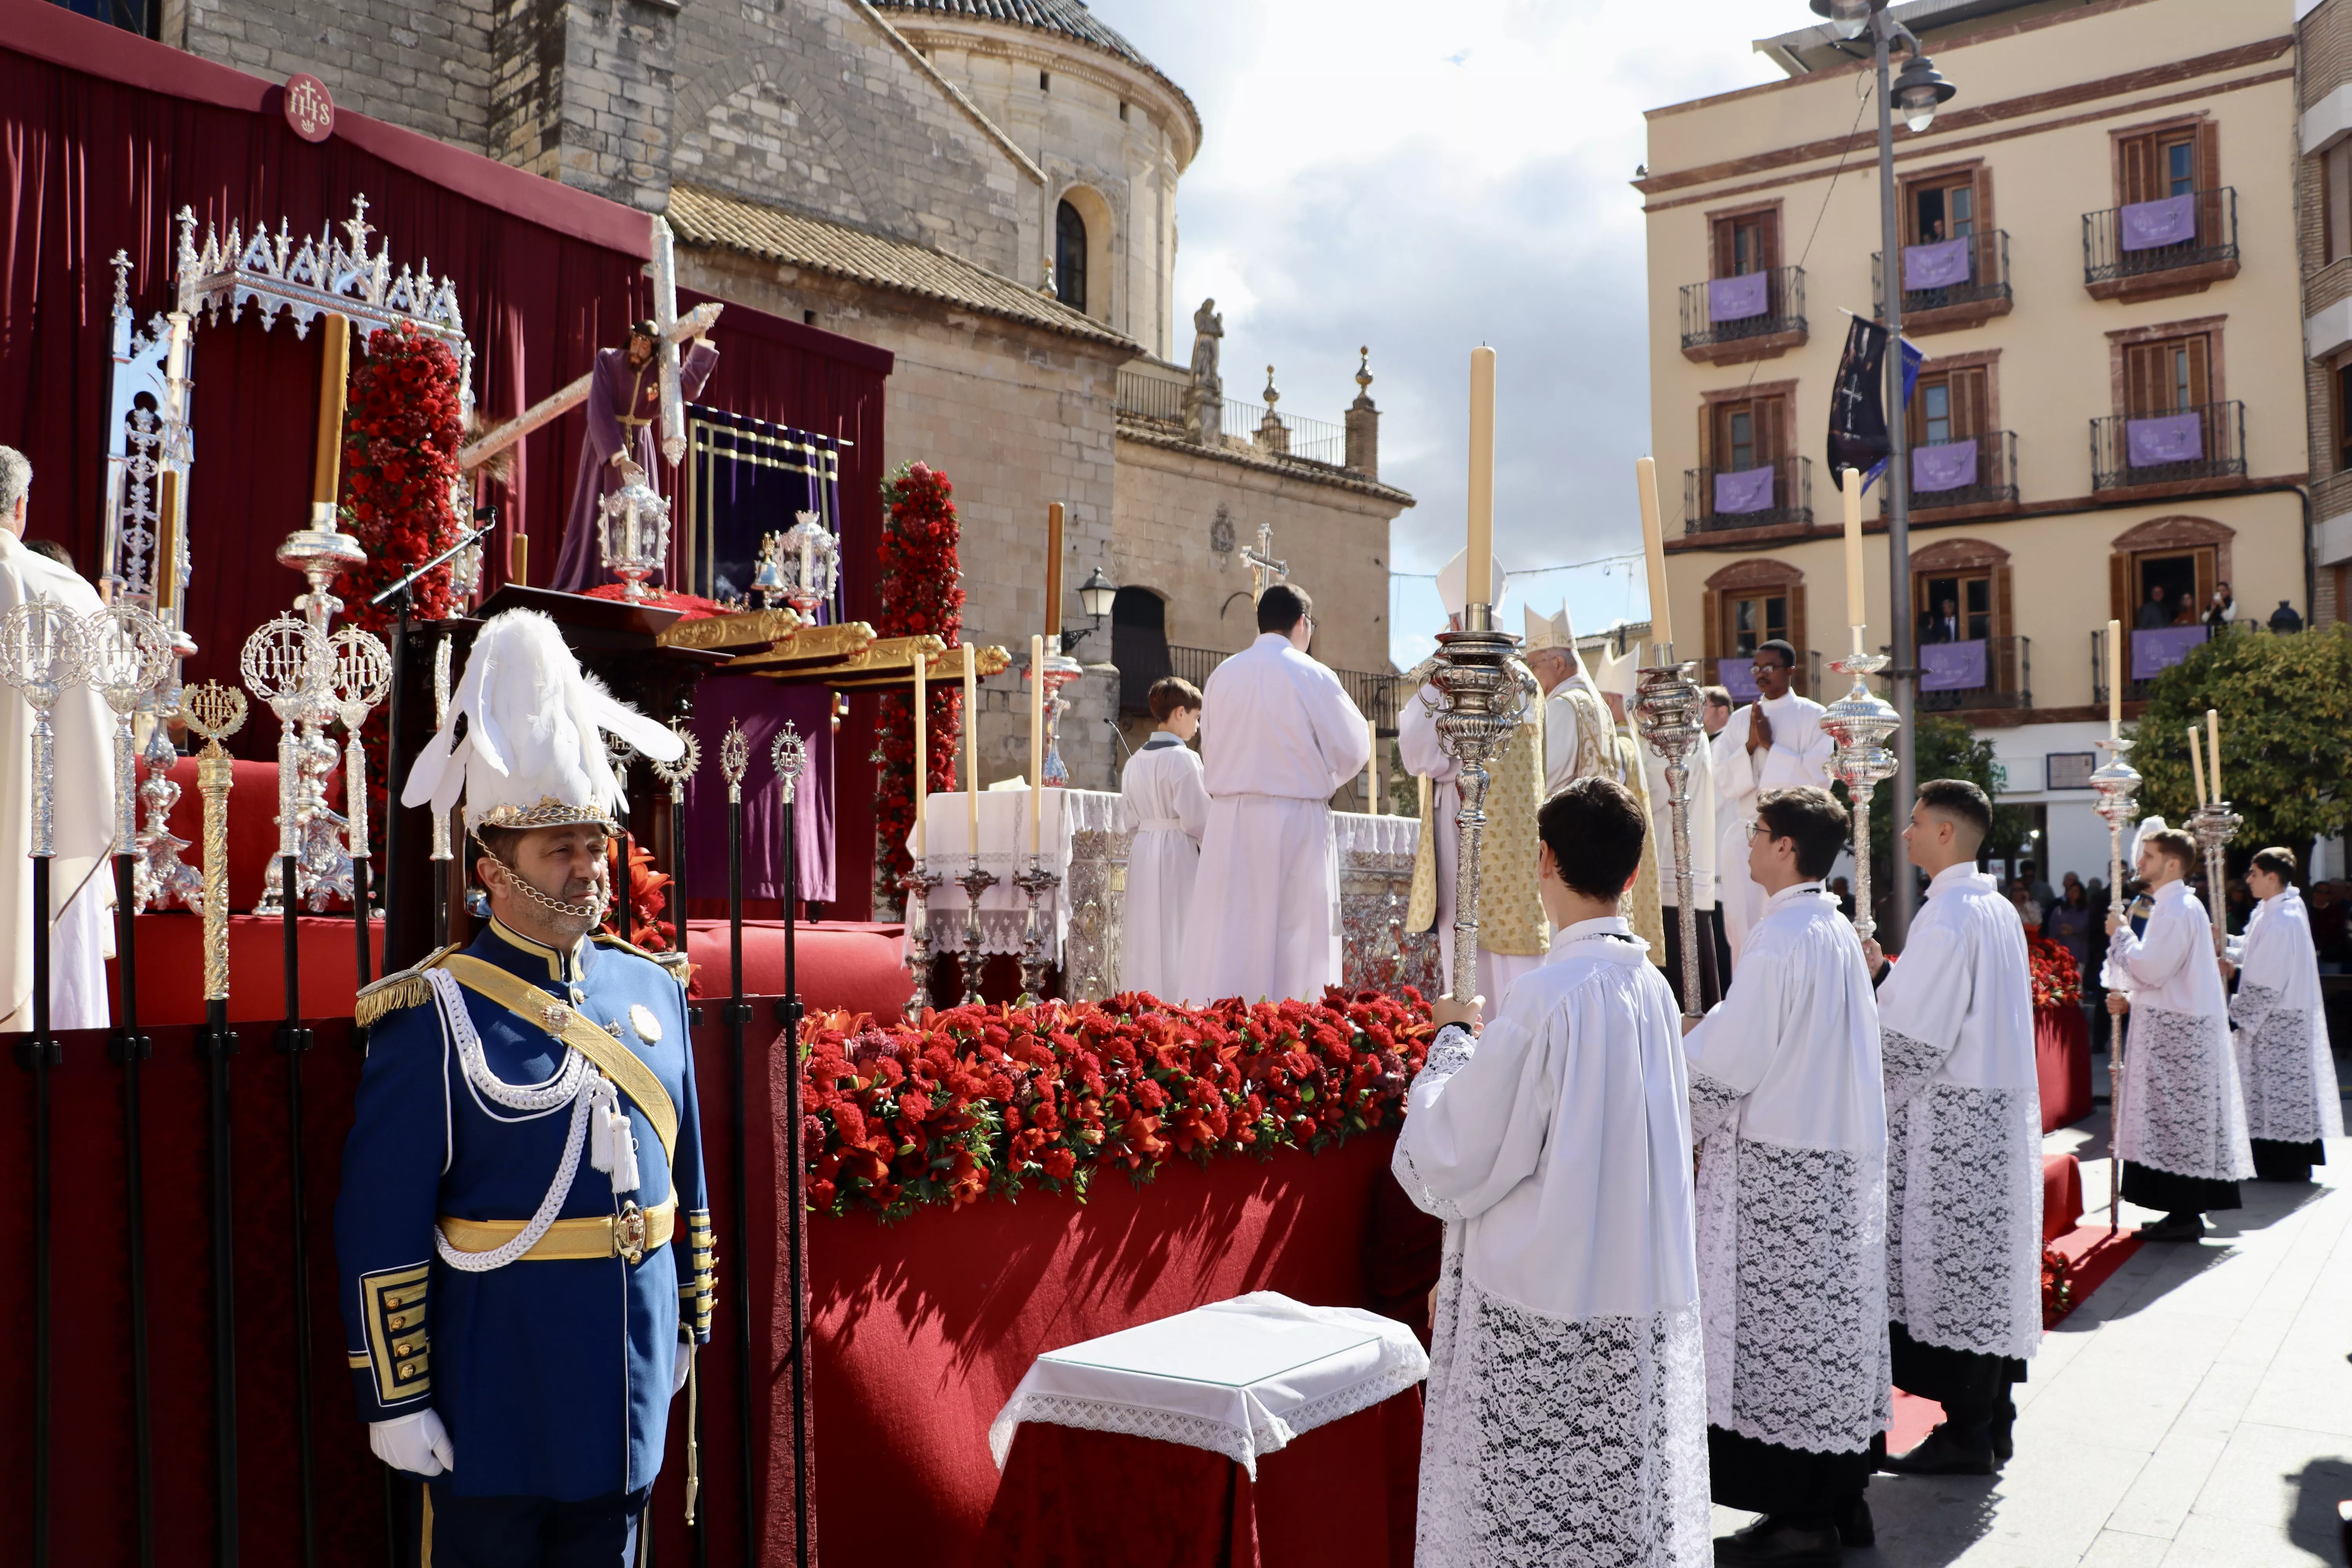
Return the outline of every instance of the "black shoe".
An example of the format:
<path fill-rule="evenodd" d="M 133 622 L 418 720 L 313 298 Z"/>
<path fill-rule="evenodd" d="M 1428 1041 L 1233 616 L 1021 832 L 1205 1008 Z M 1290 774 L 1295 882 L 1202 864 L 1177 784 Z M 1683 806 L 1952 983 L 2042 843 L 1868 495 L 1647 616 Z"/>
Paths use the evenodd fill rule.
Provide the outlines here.
<path fill-rule="evenodd" d="M 2004 1466 L 2014 1455 L 2013 1429 L 2015 1410 L 2012 1404 L 2003 1414 L 1997 1415 L 1991 1423 L 1990 1435 L 1995 1466 Z"/>
<path fill-rule="evenodd" d="M 1874 1545 L 1874 1522 L 1865 1496 L 1855 1496 L 1848 1507 L 1837 1513 L 1836 1527 L 1841 1545 L 1848 1549 L 1867 1548 Z"/>
<path fill-rule="evenodd" d="M 1972 1436 L 1956 1432 L 1949 1423 L 1938 1425 L 1922 1443 L 1906 1454 L 1889 1456 L 1882 1467 L 1890 1473 L 1915 1475 L 1991 1475 L 1995 1467 L 1995 1454 L 1988 1433 L 1979 1432 Z"/>
<path fill-rule="evenodd" d="M 2170 1215 L 2154 1226 L 2143 1226 L 2135 1233 L 2142 1242 L 2190 1243 L 2200 1241 L 2206 1230 L 2200 1215 L 2190 1213 Z"/>
<path fill-rule="evenodd" d="M 1730 1536 L 1714 1540 L 1715 1561 L 1719 1568 L 1836 1568 L 1842 1560 L 1839 1532 L 1833 1528 L 1803 1528 L 1767 1516 Z"/>

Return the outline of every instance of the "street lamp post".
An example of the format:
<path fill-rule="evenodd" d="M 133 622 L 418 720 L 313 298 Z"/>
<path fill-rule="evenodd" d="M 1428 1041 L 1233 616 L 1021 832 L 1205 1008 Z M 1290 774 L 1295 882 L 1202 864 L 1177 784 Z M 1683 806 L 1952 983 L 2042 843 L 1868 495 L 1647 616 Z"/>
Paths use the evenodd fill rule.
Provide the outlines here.
<path fill-rule="evenodd" d="M 1873 36 L 1877 90 L 1877 133 L 1881 207 L 1881 311 L 1887 333 L 1884 398 L 1890 447 L 1885 477 L 1889 504 L 1890 637 L 1894 662 L 1889 673 L 1899 723 L 1895 734 L 1896 770 L 1891 804 L 1898 824 L 1916 794 L 1916 721 L 1917 668 L 1910 577 L 1908 437 L 1901 345 L 1902 279 L 1898 197 L 1894 170 L 1893 121 L 1898 110 L 1915 134 L 1927 130 L 1937 109 L 1958 90 L 1933 68 L 1916 37 L 1889 13 L 1886 0 L 1811 0 L 1811 6 L 1842 37 L 1855 38 L 1866 28 Z M 1906 848 L 1899 832 L 1890 835 L 1889 946 L 1898 951 L 1906 939 L 1915 890 Z M 1890 83 L 1891 50 L 1899 38 L 1911 57 Z"/>

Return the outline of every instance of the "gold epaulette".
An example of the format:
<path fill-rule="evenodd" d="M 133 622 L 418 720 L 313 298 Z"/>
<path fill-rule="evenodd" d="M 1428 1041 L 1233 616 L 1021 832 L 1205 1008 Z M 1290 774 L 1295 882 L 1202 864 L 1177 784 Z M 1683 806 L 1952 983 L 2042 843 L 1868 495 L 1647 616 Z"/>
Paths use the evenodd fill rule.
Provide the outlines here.
<path fill-rule="evenodd" d="M 425 1004 L 431 999 L 430 984 L 425 972 L 440 965 L 451 953 L 462 951 L 463 944 L 454 943 L 442 947 L 414 966 L 390 973 L 357 991 L 353 1016 L 358 1026 L 369 1027 L 392 1012 Z"/>
<path fill-rule="evenodd" d="M 599 945 L 624 951 L 660 965 L 682 984 L 686 983 L 687 975 L 685 970 L 689 960 L 683 951 L 657 953 L 639 947 L 614 933 L 599 931 L 591 939 Z"/>

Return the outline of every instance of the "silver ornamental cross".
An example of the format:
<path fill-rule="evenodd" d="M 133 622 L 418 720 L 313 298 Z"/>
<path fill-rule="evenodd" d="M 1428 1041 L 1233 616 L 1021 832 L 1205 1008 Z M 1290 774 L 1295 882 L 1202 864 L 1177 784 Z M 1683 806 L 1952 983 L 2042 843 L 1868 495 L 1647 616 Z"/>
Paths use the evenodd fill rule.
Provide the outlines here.
<path fill-rule="evenodd" d="M 116 715 L 115 754 L 115 854 L 131 854 L 137 848 L 138 784 L 133 720 L 140 705 L 169 672 L 173 648 L 169 632 L 152 613 L 125 598 L 89 615 L 82 629 L 89 654 L 89 679 Z"/>
<path fill-rule="evenodd" d="M 34 713 L 31 857 L 53 858 L 55 776 L 53 709 L 65 689 L 86 684 L 89 676 L 87 642 L 81 619 L 52 600 L 35 598 L 17 605 L 0 616 L 0 681 L 19 689 Z"/>
<path fill-rule="evenodd" d="M 270 706 L 282 725 L 278 748 L 279 777 L 279 860 L 300 855 L 304 812 L 299 780 L 301 771 L 299 727 L 310 706 L 322 693 L 328 659 L 326 640 L 307 619 L 282 614 L 258 626 L 243 646 L 239 667 L 247 689 Z M 289 900 L 296 897 L 296 889 L 282 889 L 280 896 Z"/>
<path fill-rule="evenodd" d="M 1253 599 L 1261 598 L 1270 581 L 1287 581 L 1287 562 L 1271 557 L 1271 531 L 1269 524 L 1260 523 L 1255 546 L 1244 547 L 1240 557 L 1251 569 L 1253 580 Z"/>
<path fill-rule="evenodd" d="M 383 643 L 372 633 L 361 627 L 346 626 L 330 640 L 333 662 L 333 692 L 338 716 L 346 730 L 346 816 L 350 855 L 354 861 L 370 857 L 367 785 L 362 731 L 370 713 L 388 695 L 392 672 L 391 655 Z"/>

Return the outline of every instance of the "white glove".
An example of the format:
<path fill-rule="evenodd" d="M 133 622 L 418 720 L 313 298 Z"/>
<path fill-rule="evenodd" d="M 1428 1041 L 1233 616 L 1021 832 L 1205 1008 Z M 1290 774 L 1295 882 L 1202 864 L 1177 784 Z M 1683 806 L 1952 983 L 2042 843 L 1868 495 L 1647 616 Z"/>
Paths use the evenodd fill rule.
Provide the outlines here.
<path fill-rule="evenodd" d="M 678 1352 L 675 1359 L 672 1397 L 685 1388 L 691 1373 L 697 1344 L 691 1341 L 682 1341 L 678 1348 Z"/>
<path fill-rule="evenodd" d="M 444 1425 L 436 1412 L 427 1409 L 397 1418 L 368 1424 L 373 1452 L 392 1468 L 428 1478 L 454 1468 L 454 1447 Z"/>

